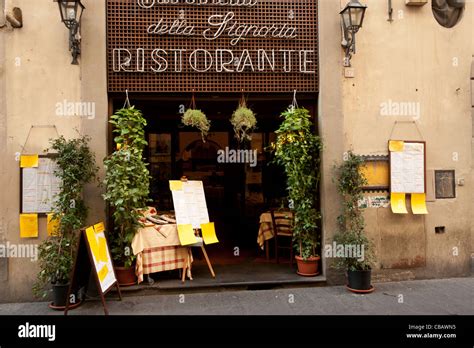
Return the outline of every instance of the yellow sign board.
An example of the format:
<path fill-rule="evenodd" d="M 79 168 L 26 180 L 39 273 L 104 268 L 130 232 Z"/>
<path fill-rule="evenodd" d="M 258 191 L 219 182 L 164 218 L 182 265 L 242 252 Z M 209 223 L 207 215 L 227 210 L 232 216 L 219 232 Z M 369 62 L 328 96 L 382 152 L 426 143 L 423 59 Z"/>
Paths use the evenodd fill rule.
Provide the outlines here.
<path fill-rule="evenodd" d="M 379 161 L 368 161 L 361 165 L 359 169 L 362 175 L 366 178 L 367 182 L 366 186 L 367 188 L 374 187 L 389 187 L 389 180 L 390 176 L 389 165 L 388 161 L 381 160 Z"/>
<path fill-rule="evenodd" d="M 86 229 L 86 234 L 91 253 L 93 257 L 94 264 L 99 280 L 102 292 L 104 292 L 110 288 L 116 281 L 111 258 L 108 248 L 105 236 L 105 229 L 103 223 L 99 223 Z"/>

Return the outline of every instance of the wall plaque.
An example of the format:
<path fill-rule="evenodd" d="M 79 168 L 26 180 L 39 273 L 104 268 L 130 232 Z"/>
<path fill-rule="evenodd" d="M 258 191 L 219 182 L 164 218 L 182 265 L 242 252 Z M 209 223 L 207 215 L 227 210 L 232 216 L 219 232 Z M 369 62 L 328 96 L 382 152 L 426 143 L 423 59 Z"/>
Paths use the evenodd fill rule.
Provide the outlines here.
<path fill-rule="evenodd" d="M 435 170 L 435 189 L 436 199 L 441 199 L 454 198 L 456 197 L 455 186 L 455 170 Z"/>

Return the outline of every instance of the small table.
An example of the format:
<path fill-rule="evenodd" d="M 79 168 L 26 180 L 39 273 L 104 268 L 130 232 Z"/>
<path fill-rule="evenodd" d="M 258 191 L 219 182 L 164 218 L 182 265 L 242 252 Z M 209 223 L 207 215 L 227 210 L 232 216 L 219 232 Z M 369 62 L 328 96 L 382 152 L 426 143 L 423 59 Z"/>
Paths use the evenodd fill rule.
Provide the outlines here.
<path fill-rule="evenodd" d="M 271 214 L 270 212 L 265 212 L 260 215 L 260 225 L 258 233 L 257 242 L 262 250 L 265 250 L 266 256 L 267 261 L 270 259 L 269 252 L 269 240 L 274 238 L 274 232 Z M 275 216 L 281 216 L 285 217 L 289 214 L 288 218 L 292 218 L 294 214 L 286 212 L 280 212 L 275 212 Z"/>
<path fill-rule="evenodd" d="M 182 269 L 184 273 L 186 269 L 190 269 L 191 264 L 193 261 L 189 247 L 185 246 L 181 246 L 178 235 L 177 224 L 156 225 L 152 224 L 145 224 L 145 226 L 137 231 L 132 242 L 132 246 L 133 252 L 137 257 L 136 267 L 135 271 L 138 278 L 138 283 L 143 282 L 143 275 L 159 272 L 177 269 Z"/>

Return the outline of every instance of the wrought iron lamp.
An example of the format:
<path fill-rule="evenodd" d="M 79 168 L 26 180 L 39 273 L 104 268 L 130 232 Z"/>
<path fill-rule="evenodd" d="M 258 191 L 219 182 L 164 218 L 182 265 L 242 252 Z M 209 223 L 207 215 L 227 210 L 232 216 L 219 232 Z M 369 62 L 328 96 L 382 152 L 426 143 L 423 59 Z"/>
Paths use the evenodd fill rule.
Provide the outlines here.
<path fill-rule="evenodd" d="M 71 64 L 75 65 L 79 64 L 77 59 L 81 52 L 80 45 L 80 29 L 82 13 L 85 8 L 81 1 L 82 0 L 53 0 L 58 3 L 62 22 L 69 30 L 69 49 L 73 58 L 72 62 Z"/>
<path fill-rule="evenodd" d="M 356 53 L 355 38 L 356 34 L 362 26 L 367 6 L 362 4 L 357 0 L 350 0 L 345 7 L 340 13 L 341 17 L 341 23 L 343 35 L 342 45 L 345 49 L 344 66 L 349 67 L 352 54 Z"/>

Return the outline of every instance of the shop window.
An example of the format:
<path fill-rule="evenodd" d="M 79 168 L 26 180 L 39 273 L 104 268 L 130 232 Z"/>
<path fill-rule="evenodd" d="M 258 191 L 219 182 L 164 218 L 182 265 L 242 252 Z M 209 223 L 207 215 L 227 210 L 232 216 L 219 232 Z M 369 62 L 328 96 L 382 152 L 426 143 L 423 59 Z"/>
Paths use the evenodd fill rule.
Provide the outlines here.
<path fill-rule="evenodd" d="M 438 23 L 444 27 L 451 28 L 455 26 L 460 20 L 462 16 L 465 5 L 465 0 L 432 0 L 432 6 L 433 14 Z"/>

